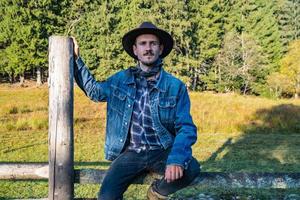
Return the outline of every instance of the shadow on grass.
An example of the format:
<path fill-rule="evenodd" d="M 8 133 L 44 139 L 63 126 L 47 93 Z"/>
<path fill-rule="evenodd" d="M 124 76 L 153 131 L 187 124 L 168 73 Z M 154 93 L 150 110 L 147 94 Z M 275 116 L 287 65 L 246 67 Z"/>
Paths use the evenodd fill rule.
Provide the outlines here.
<path fill-rule="evenodd" d="M 15 151 L 19 151 L 18 150 L 30 148 L 38 145 L 43 145 L 48 143 L 46 142 L 39 142 L 41 143 L 36 143 L 28 145 L 25 145 L 21 147 L 11 149 L 3 150 L 3 153 L 11 153 Z"/>
<path fill-rule="evenodd" d="M 85 166 L 92 167 L 90 166 L 97 167 L 107 167 L 112 163 L 108 161 L 100 161 L 98 162 L 75 162 L 74 165 L 78 167 L 87 167 Z"/>
<path fill-rule="evenodd" d="M 241 125 L 240 128 L 243 134 L 238 138 L 233 141 L 231 137 L 208 159 L 202 163 L 208 171 L 216 171 L 239 172 L 243 171 L 250 172 L 300 172 L 300 152 L 299 148 L 300 144 L 300 107 L 290 104 L 282 104 L 268 109 L 264 109 L 258 110 L 250 120 L 248 124 Z"/>
<path fill-rule="evenodd" d="M 240 126 L 241 134 L 237 137 L 227 137 L 227 139 L 208 159 L 201 163 L 203 166 L 203 171 L 238 172 L 300 172 L 300 106 L 289 104 L 283 104 L 267 109 L 263 109 L 259 110 L 249 119 L 248 123 Z M 272 199 L 276 200 L 289 199 L 300 199 L 300 192 L 298 188 L 290 189 L 274 189 L 266 188 L 262 189 L 244 188 L 220 188 L 198 187 L 194 190 L 185 190 L 187 195 L 196 196 L 200 193 L 205 193 L 216 197 L 215 199 L 229 200 L 236 199 Z M 179 197 L 183 194 L 179 193 Z"/>

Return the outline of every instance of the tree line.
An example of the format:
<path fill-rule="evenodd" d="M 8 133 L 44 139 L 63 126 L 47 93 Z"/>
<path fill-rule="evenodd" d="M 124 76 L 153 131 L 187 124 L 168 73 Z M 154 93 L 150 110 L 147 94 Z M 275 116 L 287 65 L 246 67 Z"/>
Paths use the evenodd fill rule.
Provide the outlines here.
<path fill-rule="evenodd" d="M 37 72 L 37 82 L 41 82 L 41 71 L 47 71 L 48 63 L 47 59 L 48 39 L 50 35 L 71 35 L 76 37 L 79 42 L 82 56 L 96 78 L 101 81 L 121 69 L 127 68 L 137 63 L 122 50 L 121 39 L 124 34 L 144 21 L 150 21 L 171 33 L 175 41 L 174 49 L 164 61 L 166 70 L 179 77 L 191 90 L 198 91 L 232 92 L 275 97 L 298 97 L 300 91 L 300 0 L 276 0 L 272 1 L 258 0 L 118 0 L 111 1 L 107 0 L 41 0 L 37 1 L 29 0 L 0 0 L 1 11 L 0 34 L 0 75 L 10 77 L 11 82 L 16 78 L 23 82 L 25 73 L 32 70 Z"/>

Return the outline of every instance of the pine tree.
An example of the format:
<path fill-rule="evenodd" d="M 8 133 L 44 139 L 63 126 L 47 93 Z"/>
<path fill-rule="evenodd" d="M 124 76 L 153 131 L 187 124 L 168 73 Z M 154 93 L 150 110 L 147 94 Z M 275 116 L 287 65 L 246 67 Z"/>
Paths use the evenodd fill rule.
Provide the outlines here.
<path fill-rule="evenodd" d="M 281 36 L 282 37 L 280 37 L 284 47 L 284 52 L 286 52 L 290 41 L 296 40 L 300 38 L 300 1 L 298 0 L 277 0 L 277 10 L 278 20 Z"/>
<path fill-rule="evenodd" d="M 47 68 L 47 61 L 48 37 L 54 32 L 61 29 L 56 27 L 58 19 L 55 14 L 55 10 L 58 5 L 49 0 L 37 1 L 32 1 L 10 0 L 8 1 L 0 0 L 1 8 L 1 12 L 3 13 L 3 17 L 0 23 L 0 38 L 1 54 L 5 59 L 0 59 L 0 65 L 1 71 L 6 73 L 10 76 L 12 81 L 19 75 L 21 83 L 24 81 L 24 72 L 27 70 Z"/>
<path fill-rule="evenodd" d="M 0 61 L 1 63 L 1 69 L 9 75 L 11 82 L 13 82 L 16 76 L 19 75 L 23 76 L 25 70 L 30 68 L 30 62 L 31 52 L 27 49 L 29 45 L 27 41 L 30 36 L 30 26 L 26 23 L 28 20 L 28 12 L 23 6 L 22 2 L 14 1 L 1 1 L 1 10 L 4 15 L 0 25 L 1 35 L 1 41 L 2 45 L 1 54 L 4 55 L 5 59 Z M 22 77 L 20 80 L 23 81 Z"/>
<path fill-rule="evenodd" d="M 192 85 L 193 90 L 201 88 L 203 90 L 207 88 L 208 81 L 207 83 L 206 81 L 209 75 L 212 70 L 212 64 L 215 57 L 221 47 L 221 41 L 222 43 L 224 28 L 223 30 L 225 11 L 225 5 L 223 1 L 215 0 L 211 1 L 205 0 L 197 1 L 199 0 L 195 0 L 190 2 L 190 6 L 192 11 L 190 17 L 193 23 L 192 35 L 189 36 L 194 38 L 192 46 L 190 52 L 192 52 L 195 63 L 191 73 Z M 204 85 L 200 86 L 202 82 Z"/>
<path fill-rule="evenodd" d="M 119 64 L 118 59 L 121 49 L 121 39 L 116 28 L 119 20 L 116 14 L 119 10 L 121 5 L 119 5 L 120 1 L 92 1 L 88 2 L 78 1 L 71 5 L 71 12 L 74 16 L 71 17 L 71 29 L 70 33 L 76 37 L 80 45 L 80 52 L 90 70 L 98 80 L 103 80 L 122 68 Z"/>

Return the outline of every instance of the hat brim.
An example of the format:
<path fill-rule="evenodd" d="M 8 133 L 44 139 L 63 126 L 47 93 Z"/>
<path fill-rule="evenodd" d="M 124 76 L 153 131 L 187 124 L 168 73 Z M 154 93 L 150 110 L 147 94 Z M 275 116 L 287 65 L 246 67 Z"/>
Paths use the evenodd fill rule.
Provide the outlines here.
<path fill-rule="evenodd" d="M 146 28 L 136 28 L 138 29 L 134 29 L 125 34 L 122 39 L 122 44 L 125 51 L 132 57 L 137 60 L 138 60 L 137 56 L 134 54 L 133 50 L 133 46 L 135 43 L 136 38 L 140 35 L 145 34 L 153 34 L 157 36 L 159 38 L 160 42 L 163 46 L 163 51 L 161 55 L 160 54 L 160 58 L 163 58 L 167 56 L 171 51 L 173 47 L 173 43 L 174 43 L 173 39 L 171 35 L 165 31 L 160 29 Z"/>

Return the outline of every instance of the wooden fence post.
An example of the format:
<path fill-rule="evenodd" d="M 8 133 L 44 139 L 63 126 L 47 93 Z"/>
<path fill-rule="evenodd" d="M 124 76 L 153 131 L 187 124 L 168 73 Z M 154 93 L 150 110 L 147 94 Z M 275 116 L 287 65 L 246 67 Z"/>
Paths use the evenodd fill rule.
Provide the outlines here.
<path fill-rule="evenodd" d="M 71 38 L 60 36 L 51 36 L 49 39 L 49 112 L 49 187 L 48 199 L 52 200 L 70 200 L 74 198 L 74 177 L 73 130 L 73 65 L 73 44 Z"/>

